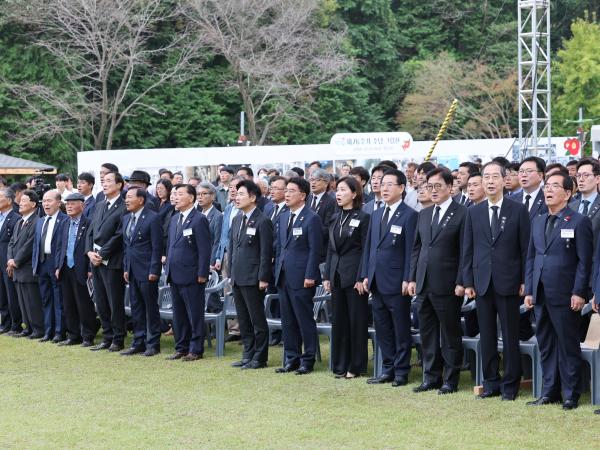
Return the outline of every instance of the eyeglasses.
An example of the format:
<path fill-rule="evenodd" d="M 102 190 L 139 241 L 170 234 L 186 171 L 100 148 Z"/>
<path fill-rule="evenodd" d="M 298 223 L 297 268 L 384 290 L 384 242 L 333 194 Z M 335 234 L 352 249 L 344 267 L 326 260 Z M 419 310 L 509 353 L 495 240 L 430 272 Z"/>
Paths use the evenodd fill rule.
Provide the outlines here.
<path fill-rule="evenodd" d="M 441 183 L 437 183 L 433 184 L 427 184 L 426 188 L 430 191 L 439 191 L 441 190 L 446 186 Z"/>
<path fill-rule="evenodd" d="M 538 173 L 539 171 L 535 169 L 520 169 L 518 172 L 519 175 L 530 175 L 534 173 Z"/>
<path fill-rule="evenodd" d="M 389 182 L 387 183 L 383 183 L 381 184 L 381 188 L 387 188 L 391 189 L 393 186 L 397 186 L 400 184 L 396 183 L 393 183 Z"/>
<path fill-rule="evenodd" d="M 311 177 L 309 180 L 309 182 L 313 182 L 320 181 L 326 181 L 322 178 L 315 178 Z"/>
<path fill-rule="evenodd" d="M 271 186 L 270 188 L 269 186 L 269 190 L 274 191 L 285 191 L 285 188 Z"/>
<path fill-rule="evenodd" d="M 299 192 L 298 190 L 286 189 L 283 191 L 287 194 L 292 194 L 292 195 L 297 193 Z"/>
<path fill-rule="evenodd" d="M 545 191 L 556 191 L 561 189 L 566 190 L 563 186 L 557 183 L 552 183 L 554 184 L 545 184 L 542 189 Z"/>
<path fill-rule="evenodd" d="M 576 179 L 586 179 L 590 177 L 592 177 L 595 175 L 592 173 L 578 173 L 575 175 Z"/>

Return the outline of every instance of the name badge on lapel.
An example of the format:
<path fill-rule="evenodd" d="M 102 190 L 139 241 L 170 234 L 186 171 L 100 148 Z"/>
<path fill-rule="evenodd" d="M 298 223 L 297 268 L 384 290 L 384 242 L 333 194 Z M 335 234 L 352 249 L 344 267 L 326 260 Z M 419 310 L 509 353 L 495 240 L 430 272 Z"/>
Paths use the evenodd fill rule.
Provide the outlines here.
<path fill-rule="evenodd" d="M 561 238 L 570 239 L 575 237 L 574 229 L 561 229 Z"/>
<path fill-rule="evenodd" d="M 300 236 L 304 233 L 302 233 L 302 228 L 293 228 L 292 233 L 293 231 L 293 236 Z"/>
<path fill-rule="evenodd" d="M 354 219 L 350 220 L 349 226 L 355 228 L 359 226 L 360 225 L 360 221 L 357 219 Z"/>
<path fill-rule="evenodd" d="M 397 235 L 401 234 L 402 230 L 402 226 L 392 225 L 390 231 L 393 234 Z"/>
<path fill-rule="evenodd" d="M 246 234 L 250 236 L 255 236 L 256 234 L 256 228 L 252 228 L 248 227 L 246 231 Z"/>
<path fill-rule="evenodd" d="M 193 229 L 189 228 L 188 229 L 184 229 L 183 232 L 183 236 L 189 236 L 193 235 Z"/>

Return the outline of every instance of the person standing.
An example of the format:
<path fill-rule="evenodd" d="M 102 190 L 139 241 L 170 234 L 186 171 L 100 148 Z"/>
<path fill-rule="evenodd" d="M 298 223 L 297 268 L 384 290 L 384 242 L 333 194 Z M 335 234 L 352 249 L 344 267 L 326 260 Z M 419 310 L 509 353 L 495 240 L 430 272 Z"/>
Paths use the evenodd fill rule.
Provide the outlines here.
<path fill-rule="evenodd" d="M 371 199 L 363 206 L 362 210 L 370 215 L 375 211 L 383 207 L 384 202 L 381 196 L 381 182 L 383 175 L 387 168 L 381 165 L 376 165 L 371 171 L 370 184 L 371 182 Z"/>
<path fill-rule="evenodd" d="M 163 233 L 161 215 L 146 207 L 147 192 L 141 187 L 134 186 L 129 188 L 125 198 L 125 205 L 128 213 L 124 215 L 122 220 L 123 240 L 123 272 L 124 281 L 129 283 L 129 296 L 134 329 L 133 341 L 129 349 L 120 354 L 128 356 L 140 353 L 148 357 L 157 355 L 160 351 L 161 322 L 158 301 L 158 282 L 161 272 L 162 243 Z"/>
<path fill-rule="evenodd" d="M 9 333 L 11 336 L 22 332 L 22 316 L 20 308 L 16 289 L 13 281 L 6 270 L 7 264 L 7 260 L 8 246 L 15 231 L 15 226 L 20 217 L 18 213 L 14 211 L 13 206 L 15 195 L 11 189 L 3 187 L 0 191 L 0 299 L 0 334 Z"/>
<path fill-rule="evenodd" d="M 197 204 L 198 210 L 204 214 L 208 220 L 211 236 L 211 268 L 214 268 L 216 261 L 216 257 L 220 242 L 223 218 L 223 214 L 214 206 L 216 191 L 213 185 L 208 182 L 202 182 L 196 187 L 197 197 Z"/>
<path fill-rule="evenodd" d="M 173 328 L 175 339 L 175 353 L 168 357 L 169 360 L 195 361 L 203 358 L 205 333 L 204 324 L 205 298 L 205 285 L 208 279 L 211 252 L 209 223 L 205 216 L 195 208 L 196 196 L 196 190 L 192 185 L 175 185 L 176 195 L 175 209 L 179 212 L 172 218 L 169 230 L 165 271 L 167 280 L 170 284 L 173 303 Z"/>
<path fill-rule="evenodd" d="M 289 180 L 286 186 L 285 199 L 289 210 L 279 216 L 278 234 L 276 238 L 275 281 L 279 295 L 282 320 L 282 330 L 284 346 L 284 357 L 283 366 L 277 369 L 275 373 L 285 373 L 294 372 L 298 375 L 304 375 L 313 371 L 318 341 L 316 325 L 313 310 L 313 299 L 317 285 L 321 278 L 319 267 L 323 242 L 322 231 L 322 223 L 319 217 L 305 202 L 310 193 L 310 185 L 305 179 L 297 177 Z M 304 352 L 301 351 L 304 343 Z"/>
<path fill-rule="evenodd" d="M 503 199 L 503 186 L 506 174 L 505 167 L 496 161 L 484 164 L 482 180 L 487 200 L 468 208 L 465 224 L 463 248 L 463 275 L 466 295 L 472 299 L 476 299 L 477 313 L 480 331 L 484 391 L 479 395 L 479 399 L 501 396 L 503 400 L 514 400 L 520 387 L 521 369 L 521 360 L 519 345 L 520 298 L 524 292 L 525 268 L 530 231 L 530 225 L 528 213 L 524 205 Z M 502 331 L 504 376 L 500 379 L 499 368 L 497 319 L 499 319 Z"/>
<path fill-rule="evenodd" d="M 264 294 L 272 278 L 273 236 L 273 227 L 269 218 L 262 213 L 257 205 L 258 199 L 261 195 L 260 189 L 252 180 L 243 180 L 237 185 L 236 206 L 240 212 L 233 220 L 229 242 L 229 275 L 231 280 L 243 347 L 242 359 L 231 365 L 245 369 L 257 369 L 266 367 L 268 358 L 269 332 L 264 309 Z"/>
<path fill-rule="evenodd" d="M 479 172 L 479 168 L 475 163 L 469 162 L 462 162 L 459 166 L 457 174 L 458 187 L 459 191 L 453 198 L 454 201 L 466 207 L 470 206 L 472 202 L 469 198 L 468 191 L 468 181 L 470 176 L 475 173 Z"/>
<path fill-rule="evenodd" d="M 60 245 L 55 256 L 56 278 L 61 289 L 67 339 L 58 344 L 62 346 L 70 346 L 80 344 L 84 347 L 92 347 L 98 329 L 94 305 L 87 287 L 88 277 L 91 273 L 89 259 L 86 252 L 86 236 L 91 221 L 85 216 L 85 196 L 79 193 L 75 193 L 68 196 L 65 200 L 68 218 L 63 225 Z"/>
<path fill-rule="evenodd" d="M 363 252 L 366 243 L 370 216 L 361 210 L 363 202 L 361 183 L 351 176 L 341 178 L 338 182 L 336 192 L 336 200 L 339 208 L 329 229 L 329 243 L 323 279 L 323 287 L 331 293 L 332 311 L 332 332 L 331 353 L 333 373 L 339 378 L 355 378 L 366 372 L 368 353 L 368 294 L 361 283 L 359 270 Z"/>
<path fill-rule="evenodd" d="M 547 208 L 544 201 L 544 194 L 542 188 L 542 184 L 546 167 L 545 161 L 538 157 L 532 156 L 526 158 L 521 162 L 518 173 L 520 183 L 522 190 L 517 192 L 509 197 L 512 201 L 523 203 L 528 210 L 531 221 L 534 217 L 547 213 Z"/>
<path fill-rule="evenodd" d="M 579 337 L 581 310 L 585 304 L 588 293 L 593 251 L 591 247 L 593 233 L 590 219 L 568 208 L 567 204 L 571 197 L 573 183 L 568 174 L 558 172 L 546 178 L 543 190 L 548 213 L 534 218 L 527 256 L 525 291 L 525 306 L 530 309 L 535 306 L 536 327 L 535 331 L 540 351 L 543 380 L 542 397 L 527 403 L 531 407 L 561 402 L 561 390 L 564 411 L 577 408 L 581 390 L 581 374 L 582 364 Z"/>
<path fill-rule="evenodd" d="M 457 391 L 463 355 L 462 344 L 461 308 L 464 291 L 462 279 L 462 269 L 461 252 L 464 222 L 467 208 L 452 200 L 450 194 L 454 179 L 449 171 L 438 168 L 427 173 L 427 188 L 431 191 L 434 206 L 420 211 L 410 267 L 409 295 L 417 295 L 423 358 L 424 381 L 413 392 L 422 392 L 439 388 L 438 394 L 449 394 Z"/>
<path fill-rule="evenodd" d="M 123 248 L 121 222 L 122 217 L 125 212 L 125 205 L 121 193 L 124 185 L 124 181 L 120 173 L 110 172 L 103 176 L 102 184 L 104 199 L 96 204 L 88 234 L 86 248 L 88 257 L 92 266 L 94 298 L 103 329 L 103 341 L 89 350 L 96 351 L 107 349 L 112 352 L 118 352 L 124 349 L 125 327 L 124 292 L 125 288 L 122 272 L 123 268 Z"/>
<path fill-rule="evenodd" d="M 93 194 L 93 190 L 95 182 L 95 177 L 91 173 L 87 172 L 82 172 L 78 177 L 77 184 L 77 188 L 78 192 L 84 196 L 84 208 L 83 213 L 85 217 L 89 219 L 92 217 L 96 202 L 96 200 Z"/>
<path fill-rule="evenodd" d="M 336 208 L 336 202 L 334 198 L 328 194 L 328 187 L 332 177 L 326 170 L 318 168 L 311 172 L 310 179 L 311 194 L 307 198 L 306 203 L 320 218 L 323 225 L 322 231 L 323 239 L 323 243 L 320 262 L 324 262 L 326 255 L 329 234 L 328 230 L 332 222 L 333 215 Z"/>

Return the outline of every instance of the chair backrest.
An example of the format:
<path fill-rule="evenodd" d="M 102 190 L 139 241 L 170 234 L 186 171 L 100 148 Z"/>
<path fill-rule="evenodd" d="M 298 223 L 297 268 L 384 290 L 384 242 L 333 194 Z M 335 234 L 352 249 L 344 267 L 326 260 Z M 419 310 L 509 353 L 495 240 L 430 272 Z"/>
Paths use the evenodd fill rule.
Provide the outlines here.
<path fill-rule="evenodd" d="M 266 318 L 270 319 L 274 319 L 273 318 L 271 307 L 273 301 L 279 299 L 279 295 L 277 294 L 267 294 L 265 297 L 264 302 L 265 312 Z"/>
<path fill-rule="evenodd" d="M 325 293 L 322 295 L 313 297 L 313 310 L 315 321 L 320 322 L 327 323 L 331 322 L 330 306 L 331 294 Z"/>
<path fill-rule="evenodd" d="M 170 286 L 166 285 L 159 288 L 159 295 L 158 297 L 159 309 L 164 310 L 172 310 L 172 301 L 171 290 Z"/>
<path fill-rule="evenodd" d="M 584 343 L 586 347 L 596 349 L 600 348 L 600 316 L 597 314 L 592 314 L 590 320 L 588 329 Z"/>

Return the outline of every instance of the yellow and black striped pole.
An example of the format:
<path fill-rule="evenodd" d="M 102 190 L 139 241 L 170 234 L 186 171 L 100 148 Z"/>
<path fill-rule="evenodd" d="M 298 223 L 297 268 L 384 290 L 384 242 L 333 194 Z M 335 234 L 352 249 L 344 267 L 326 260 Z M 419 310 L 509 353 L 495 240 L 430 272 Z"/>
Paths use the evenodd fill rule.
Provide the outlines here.
<path fill-rule="evenodd" d="M 426 157 L 425 157 L 424 161 L 428 161 L 431 157 L 435 149 L 438 142 L 444 135 L 449 124 L 452 120 L 455 112 L 458 105 L 458 100 L 454 99 L 447 114 L 443 123 Z"/>

